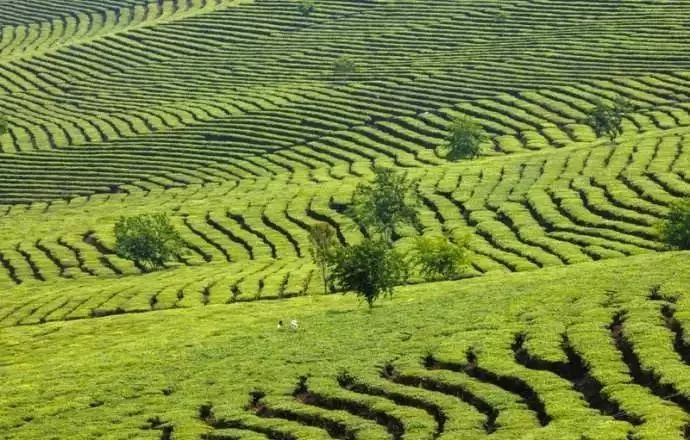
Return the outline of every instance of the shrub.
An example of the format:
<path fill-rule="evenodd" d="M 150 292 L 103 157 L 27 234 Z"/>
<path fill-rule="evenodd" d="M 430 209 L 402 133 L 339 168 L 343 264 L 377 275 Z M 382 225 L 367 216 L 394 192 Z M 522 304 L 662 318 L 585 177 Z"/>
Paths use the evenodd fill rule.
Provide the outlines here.
<path fill-rule="evenodd" d="M 660 234 L 662 239 L 669 247 L 677 249 L 690 250 L 690 198 L 674 205 L 671 209 L 668 218 L 659 225 Z"/>
<path fill-rule="evenodd" d="M 2 135 L 6 134 L 9 130 L 9 123 L 6 117 L 4 116 L 0 116 L 0 135 Z"/>
<path fill-rule="evenodd" d="M 448 152 L 446 156 L 449 160 L 455 161 L 461 159 L 471 159 L 475 158 L 479 155 L 481 143 L 487 139 L 487 137 L 482 127 L 475 121 L 467 117 L 462 117 L 454 120 L 451 124 L 447 141 L 447 146 Z"/>
<path fill-rule="evenodd" d="M 418 196 L 418 185 L 417 181 L 407 179 L 406 175 L 389 168 L 376 167 L 374 171 L 375 177 L 372 184 L 358 184 L 353 195 L 352 204 L 348 210 L 348 215 L 371 235 L 378 234 L 386 241 L 391 242 L 395 227 L 402 224 L 409 224 L 416 228 L 420 227 L 418 212 L 419 201 Z"/>
<path fill-rule="evenodd" d="M 612 142 L 623 132 L 622 127 L 622 120 L 626 113 L 633 110 L 632 104 L 627 100 L 621 97 L 617 97 L 612 106 L 608 106 L 601 101 L 596 101 L 594 106 L 588 113 L 583 122 L 590 126 L 595 132 L 598 137 L 607 135 Z"/>
<path fill-rule="evenodd" d="M 298 7 L 299 11 L 302 15 L 307 16 L 314 12 L 315 8 L 315 2 L 312 0 L 302 0 L 299 5 Z"/>
<path fill-rule="evenodd" d="M 335 230 L 332 226 L 326 223 L 317 223 L 310 228 L 309 232 L 311 245 L 310 249 L 312 257 L 319 267 L 323 284 L 324 294 L 329 293 L 328 283 L 329 281 L 329 265 L 334 256 L 336 251 L 340 244 Z"/>
<path fill-rule="evenodd" d="M 407 266 L 401 255 L 391 248 L 388 243 L 382 240 L 366 240 L 360 244 L 339 249 L 333 259 L 332 279 L 338 287 L 347 292 L 351 291 L 366 301 L 370 308 L 380 296 L 392 296 L 394 287 L 404 282 L 407 276 Z"/>
<path fill-rule="evenodd" d="M 115 226 L 114 230 L 116 241 L 115 249 L 118 255 L 153 268 L 160 268 L 168 261 L 179 254 L 183 246 L 183 241 L 172 225 L 167 215 L 163 214 L 143 214 L 138 216 L 128 217 L 121 217 Z"/>
<path fill-rule="evenodd" d="M 412 254 L 412 262 L 419 270 L 422 275 L 428 280 L 455 279 L 462 273 L 463 267 L 467 265 L 466 246 L 466 240 L 460 244 L 456 244 L 449 241 L 446 237 L 440 236 L 435 236 L 431 237 L 419 237 L 416 241 L 414 250 Z"/>
<path fill-rule="evenodd" d="M 336 75 L 344 75 L 358 72 L 359 69 L 355 61 L 349 56 L 343 55 L 336 60 L 334 64 L 334 71 Z"/>

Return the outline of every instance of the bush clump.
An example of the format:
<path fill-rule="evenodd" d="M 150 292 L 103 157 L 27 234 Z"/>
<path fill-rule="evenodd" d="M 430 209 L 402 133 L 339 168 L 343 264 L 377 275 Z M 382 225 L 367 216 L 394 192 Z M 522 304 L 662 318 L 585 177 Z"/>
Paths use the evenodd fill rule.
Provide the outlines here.
<path fill-rule="evenodd" d="M 359 225 L 365 229 L 370 236 L 377 236 L 388 242 L 392 242 L 394 230 L 398 226 L 405 224 L 419 228 L 420 223 L 418 212 L 419 201 L 418 194 L 418 182 L 407 178 L 405 174 L 399 173 L 390 168 L 376 167 L 374 171 L 374 181 L 370 184 L 360 184 L 356 187 L 352 200 L 352 204 L 348 211 L 348 215 Z"/>
<path fill-rule="evenodd" d="M 305 16 L 309 16 L 315 9 L 315 2 L 312 0 L 303 0 L 298 4 L 298 9 L 301 14 Z"/>
<path fill-rule="evenodd" d="M 333 70 L 336 75 L 345 75 L 355 73 L 357 73 L 359 70 L 358 66 L 355 60 L 345 54 L 337 59 L 334 63 Z"/>
<path fill-rule="evenodd" d="M 690 250 L 690 198 L 672 206 L 668 218 L 659 225 L 659 229 L 662 240 L 671 248 L 675 249 Z"/>
<path fill-rule="evenodd" d="M 455 244 L 443 236 L 417 237 L 412 255 L 412 261 L 422 275 L 429 281 L 457 279 L 461 274 L 468 261 L 466 254 L 466 238 L 461 244 Z"/>
<path fill-rule="evenodd" d="M 626 114 L 634 109 L 633 105 L 627 100 L 621 97 L 617 97 L 612 105 L 607 105 L 600 101 L 596 101 L 594 107 L 588 112 L 586 117 L 583 122 L 590 126 L 595 132 L 598 137 L 607 135 L 612 143 L 617 137 L 623 133 L 622 124 L 623 118 Z"/>
<path fill-rule="evenodd" d="M 488 138 L 482 127 L 477 122 L 470 118 L 466 117 L 454 119 L 450 127 L 447 142 L 447 152 L 446 157 L 448 160 L 455 161 L 462 159 L 473 159 L 479 156 L 481 143 Z"/>
<path fill-rule="evenodd" d="M 129 217 L 121 217 L 114 227 L 114 232 L 116 241 L 115 250 L 117 254 L 124 258 L 132 260 L 152 269 L 161 268 L 168 261 L 179 255 L 183 247 L 183 240 L 170 221 L 166 214 L 159 213 L 157 214 L 145 214 Z"/>

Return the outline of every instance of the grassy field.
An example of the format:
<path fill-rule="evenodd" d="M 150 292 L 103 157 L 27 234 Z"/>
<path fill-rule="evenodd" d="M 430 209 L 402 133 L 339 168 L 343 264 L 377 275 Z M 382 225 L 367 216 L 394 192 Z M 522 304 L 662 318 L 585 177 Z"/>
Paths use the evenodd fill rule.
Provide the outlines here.
<path fill-rule="evenodd" d="M 690 399 L 690 346 L 685 337 L 690 321 L 688 252 L 634 257 L 519 274 L 496 274 L 470 280 L 401 288 L 392 301 L 383 301 L 370 312 L 351 296 L 320 296 L 272 302 L 253 302 L 1 329 L 3 379 L 1 385 L 0 438 L 13 439 L 161 439 L 161 426 L 172 426 L 177 439 L 340 439 L 481 439 L 682 439 L 689 423 Z M 276 321 L 297 318 L 301 324 L 298 332 L 276 330 Z M 267 394 L 256 407 L 247 407 L 250 392 L 258 390 Z M 200 407 L 211 402 L 214 417 L 200 418 Z M 293 395 L 301 376 L 307 376 L 306 388 Z"/>
<path fill-rule="evenodd" d="M 684 329 L 690 324 L 688 253 L 667 253 L 656 227 L 674 203 L 690 195 L 690 3 L 685 1 L 361 0 L 316 0 L 314 12 L 305 17 L 294 0 L 0 0 L 0 112 L 10 127 L 0 145 L 0 439 L 348 439 L 481 439 L 661 440 L 690 438 L 690 345 Z M 332 224 L 342 245 L 359 243 L 364 235 L 344 213 L 356 186 L 370 178 L 375 165 L 391 166 L 420 181 L 422 232 L 468 241 L 470 265 L 459 282 L 400 287 L 395 298 L 369 313 L 351 297 L 320 296 L 318 273 L 310 257 L 308 230 L 316 221 Z M 185 241 L 185 254 L 154 273 L 114 253 L 113 225 L 121 215 L 166 212 Z M 472 117 L 488 135 L 478 160 L 450 163 L 440 154 L 451 122 L 458 117 Z M 580 121 L 596 102 L 610 103 L 622 96 L 636 107 L 623 119 L 623 134 L 610 143 Z M 334 62 L 345 54 L 357 64 L 359 72 L 334 76 Z M 418 231 L 400 227 L 396 247 L 405 253 Z M 276 332 L 276 321 L 296 317 L 303 324 L 299 332 Z M 251 390 L 267 393 L 248 405 Z"/>

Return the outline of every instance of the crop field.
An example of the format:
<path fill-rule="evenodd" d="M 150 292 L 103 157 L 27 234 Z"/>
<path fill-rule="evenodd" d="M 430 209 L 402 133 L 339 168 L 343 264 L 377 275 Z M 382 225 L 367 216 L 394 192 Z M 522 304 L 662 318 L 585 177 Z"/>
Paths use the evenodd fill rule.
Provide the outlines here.
<path fill-rule="evenodd" d="M 167 439 L 514 439 L 681 440 L 690 428 L 690 342 L 686 339 L 690 323 L 688 252 L 643 255 L 514 274 L 497 273 L 469 280 L 405 287 L 369 312 L 352 297 L 318 296 L 173 310 L 2 329 L 0 438 L 12 439 Z M 276 321 L 295 318 L 301 323 L 300 331 L 276 330 Z"/>
<path fill-rule="evenodd" d="M 0 136 L 0 439 L 327 439 L 364 440 L 480 439 L 667 440 L 690 437 L 690 254 L 668 251 L 657 229 L 675 203 L 690 195 L 690 2 L 625 0 L 316 0 L 311 14 L 301 14 L 298 0 L 0 0 L 0 115 L 9 130 Z M 421 232 L 404 226 L 394 232 L 396 249 L 407 254 L 419 234 L 441 234 L 458 243 L 467 240 L 468 265 L 459 281 L 429 285 L 417 274 L 370 314 L 351 297 L 323 296 L 319 272 L 310 253 L 309 228 L 320 221 L 334 226 L 341 245 L 358 244 L 367 234 L 346 215 L 356 185 L 371 179 L 375 166 L 392 167 L 419 182 Z M 144 213 L 166 213 L 183 239 L 184 252 L 157 272 L 117 255 L 113 227 L 120 217 Z M 487 135 L 478 159 L 450 162 L 442 152 L 453 121 L 466 116 L 477 122 Z M 598 136 L 583 120 L 596 103 L 612 104 L 621 96 L 632 104 L 616 140 Z M 305 327 L 298 332 L 275 332 L 275 322 L 297 316 Z M 357 71 L 336 74 L 334 64 L 343 55 L 357 64 Z"/>

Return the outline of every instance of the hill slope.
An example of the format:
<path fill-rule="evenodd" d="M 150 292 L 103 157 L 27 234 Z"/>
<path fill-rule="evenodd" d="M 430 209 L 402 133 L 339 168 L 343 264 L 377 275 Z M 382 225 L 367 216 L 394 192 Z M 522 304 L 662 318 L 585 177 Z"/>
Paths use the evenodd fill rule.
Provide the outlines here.
<path fill-rule="evenodd" d="M 317 0 L 315 12 L 304 17 L 293 0 L 36 0 L 29 3 L 0 0 L 0 116 L 8 119 L 9 133 L 0 136 L 0 434 L 3 439 L 306 439 L 495 439 L 649 440 L 690 438 L 690 357 L 687 253 L 665 253 L 655 225 L 666 217 L 672 204 L 690 194 L 690 2 L 613 1 Z M 393 167 L 420 180 L 422 233 L 442 233 L 456 241 L 468 236 L 471 265 L 463 282 L 402 287 L 394 299 L 369 314 L 348 297 L 321 297 L 309 251 L 308 228 L 317 221 L 333 224 L 343 245 L 360 242 L 363 233 L 343 213 L 356 186 L 370 177 L 375 164 Z M 114 253 L 113 225 L 120 216 L 148 212 L 168 213 L 185 242 L 185 254 L 154 274 Z M 469 115 L 489 133 L 480 159 L 450 164 L 440 152 L 452 119 Z M 597 100 L 609 103 L 618 97 L 627 98 L 636 108 L 624 117 L 622 135 L 613 142 L 598 137 L 581 119 Z M 343 54 L 356 61 L 359 72 L 335 76 L 333 63 Z M 299 332 L 276 332 L 275 323 L 295 317 L 303 324 Z M 404 252 L 418 232 L 401 227 L 396 245 Z M 266 392 L 247 407 L 251 390 Z"/>
<path fill-rule="evenodd" d="M 0 329 L 3 409 L 0 418 L 0 437 L 10 439 L 62 438 L 163 439 L 157 420 L 174 427 L 175 439 L 234 438 L 482 439 L 683 439 L 690 409 L 690 370 L 685 332 L 690 326 L 689 253 L 673 253 L 637 257 L 517 274 L 487 276 L 479 279 L 405 288 L 370 313 L 351 297 L 335 296 L 291 299 L 280 302 L 226 305 Z M 298 319 L 301 326 L 298 332 L 276 330 L 277 320 Z M 253 389 L 267 394 L 256 408 L 243 409 Z M 199 407 L 211 401 L 215 418 L 199 420 Z M 308 375 L 307 389 L 292 395 L 301 375 Z M 429 353 L 435 358 L 424 366 L 421 359 Z M 469 369 L 467 352 L 476 357 Z M 389 362 L 393 363 L 382 376 L 381 368 Z"/>

